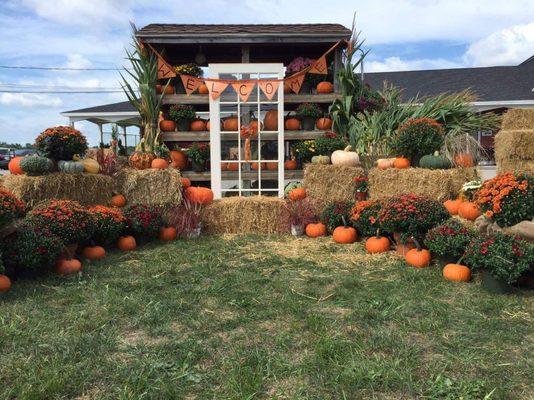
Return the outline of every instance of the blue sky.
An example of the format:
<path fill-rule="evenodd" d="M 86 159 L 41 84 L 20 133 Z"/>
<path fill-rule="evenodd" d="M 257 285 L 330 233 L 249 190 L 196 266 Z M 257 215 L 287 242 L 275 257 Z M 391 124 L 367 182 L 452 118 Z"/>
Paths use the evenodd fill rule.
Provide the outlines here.
<path fill-rule="evenodd" d="M 366 71 L 381 71 L 504 65 L 514 65 L 534 54 L 534 8 L 531 0 L 488 1 L 484 0 L 408 0 L 354 1 L 330 0 L 326 8 L 324 2 L 304 0 L 249 0 L 243 1 L 201 0 L 193 1 L 161 0 L 157 2 L 146 0 L 0 0 L 0 65 L 87 68 L 111 68 L 123 65 L 124 48 L 129 44 L 129 21 L 133 21 L 140 27 L 152 23 L 307 23 L 333 22 L 351 26 L 353 12 L 357 11 L 357 26 L 371 51 L 366 62 Z M 0 141 L 29 143 L 46 127 L 67 123 L 59 112 L 124 100 L 122 93 L 91 94 L 52 94 L 0 93 Z M 19 85 L 24 88 L 39 87 L 44 89 L 52 87 L 98 89 L 119 87 L 119 76 L 115 71 L 72 71 L 68 72 L 0 69 L 0 90 Z M 97 143 L 97 131 L 95 126 L 87 122 L 77 125 L 93 144 Z"/>

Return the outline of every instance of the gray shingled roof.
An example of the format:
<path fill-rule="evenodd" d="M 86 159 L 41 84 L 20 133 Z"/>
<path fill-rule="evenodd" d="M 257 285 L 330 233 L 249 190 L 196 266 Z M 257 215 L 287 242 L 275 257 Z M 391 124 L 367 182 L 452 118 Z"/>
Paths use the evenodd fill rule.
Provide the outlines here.
<path fill-rule="evenodd" d="M 497 101 L 534 100 L 534 57 L 531 58 L 517 66 L 448 69 L 373 73 L 368 73 L 364 75 L 365 82 L 377 89 L 381 89 L 385 81 L 403 89 L 404 99 L 418 96 L 432 96 L 447 92 L 457 92 L 469 88 L 477 95 L 479 101 Z"/>
<path fill-rule="evenodd" d="M 136 112 L 137 110 L 133 107 L 129 101 L 114 103 L 86 108 L 68 111 L 62 113 L 100 113 L 123 112 Z"/>

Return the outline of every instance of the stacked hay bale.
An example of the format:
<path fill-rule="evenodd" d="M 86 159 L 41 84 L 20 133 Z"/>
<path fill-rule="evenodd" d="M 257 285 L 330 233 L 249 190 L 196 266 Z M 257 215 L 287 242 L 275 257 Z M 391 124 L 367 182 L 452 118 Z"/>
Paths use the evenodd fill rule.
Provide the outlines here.
<path fill-rule="evenodd" d="M 289 216 L 286 209 L 284 200 L 275 197 L 255 196 L 249 197 L 230 197 L 215 201 L 203 209 L 202 214 L 202 222 L 206 232 L 213 234 L 236 234 L 247 233 L 270 234 L 289 232 L 290 228 L 289 223 Z"/>
<path fill-rule="evenodd" d="M 318 199 L 326 203 L 337 201 L 354 201 L 356 185 L 353 181 L 354 178 L 365 176 L 363 168 L 337 165 L 306 164 L 304 171 L 304 183 L 308 196 Z"/>
<path fill-rule="evenodd" d="M 507 111 L 503 118 L 501 129 L 495 137 L 495 142 L 494 146 L 495 152 L 495 157 L 499 173 L 506 172 L 524 171 L 534 173 L 534 109 L 512 109 Z"/>
<path fill-rule="evenodd" d="M 168 168 L 164 170 L 156 169 L 152 169 L 138 170 L 130 168 L 122 168 L 115 176 L 115 183 L 117 191 L 125 196 L 129 204 L 159 205 L 166 204 L 177 204 L 182 201 L 181 189 L 180 175 L 179 171 L 173 168 Z"/>
<path fill-rule="evenodd" d="M 81 174 L 52 173 L 47 175 L 39 176 L 15 175 L 9 175 L 5 176 L 2 183 L 9 190 L 26 204 L 30 208 L 42 201 L 56 199 L 64 199 L 77 201 L 84 205 L 108 204 L 112 196 L 114 188 L 114 182 L 112 178 L 106 175 L 81 173 Z"/>
<path fill-rule="evenodd" d="M 419 168 L 398 169 L 392 168 L 384 170 L 375 168 L 370 170 L 369 175 L 369 192 L 371 200 L 386 196 L 391 196 L 406 193 L 412 193 L 418 195 L 426 196 L 441 201 L 457 197 L 464 183 L 470 181 L 477 179 L 477 173 L 475 168 L 458 168 L 439 170 L 434 170 Z"/>

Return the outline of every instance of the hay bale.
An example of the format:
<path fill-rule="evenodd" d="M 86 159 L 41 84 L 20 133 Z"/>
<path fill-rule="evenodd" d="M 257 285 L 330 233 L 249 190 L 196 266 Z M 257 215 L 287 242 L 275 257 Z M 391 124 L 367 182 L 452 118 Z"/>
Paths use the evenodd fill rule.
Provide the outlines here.
<path fill-rule="evenodd" d="M 361 177 L 365 175 L 363 168 L 333 165 L 306 164 L 304 171 L 304 185 L 309 196 L 318 199 L 326 203 L 337 201 L 353 201 L 355 194 L 355 184 L 352 178 Z"/>
<path fill-rule="evenodd" d="M 426 196 L 441 201 L 451 198 L 456 198 L 461 188 L 464 183 L 472 180 L 477 179 L 477 173 L 475 168 L 456 168 L 444 170 L 433 170 L 420 168 L 398 169 L 392 168 L 384 170 L 374 168 L 369 171 L 369 191 L 371 200 L 387 196 L 409 193 Z"/>
<path fill-rule="evenodd" d="M 494 146 L 495 152 L 495 157 L 499 173 L 506 172 L 525 171 L 534 173 L 534 128 L 529 130 L 525 129 L 521 130 L 500 130 L 495 137 L 495 142 Z M 517 110 L 520 111 L 527 111 L 525 110 Z"/>
<path fill-rule="evenodd" d="M 289 219 L 283 200 L 275 197 L 257 196 L 249 197 L 230 197 L 215 201 L 203 209 L 202 214 L 202 222 L 206 232 L 213 234 L 221 234 L 228 233 L 232 234 L 249 233 L 272 234 L 276 233 L 289 232 Z"/>
<path fill-rule="evenodd" d="M 161 205 L 164 204 L 179 204 L 182 199 L 180 188 L 181 187 L 179 171 L 173 168 L 168 168 L 164 170 L 154 169 L 138 170 L 130 168 L 123 168 L 115 175 L 116 189 L 127 198 L 129 204 Z"/>
<path fill-rule="evenodd" d="M 502 121 L 501 130 L 520 130 L 525 129 L 530 130 L 534 130 L 534 109 L 509 109 L 504 115 Z"/>
<path fill-rule="evenodd" d="M 108 204 L 111 198 L 114 187 L 114 182 L 112 178 L 106 175 L 81 173 L 82 174 L 70 174 L 58 172 L 40 176 L 14 175 L 6 175 L 3 181 L 3 185 L 11 191 L 29 207 L 33 207 L 38 203 L 45 200 L 58 199 L 65 199 L 77 201 L 84 205 Z"/>

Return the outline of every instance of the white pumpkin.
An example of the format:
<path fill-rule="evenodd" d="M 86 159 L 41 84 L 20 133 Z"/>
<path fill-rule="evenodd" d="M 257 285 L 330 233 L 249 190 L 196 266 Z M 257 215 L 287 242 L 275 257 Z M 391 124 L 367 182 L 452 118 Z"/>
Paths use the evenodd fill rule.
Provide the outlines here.
<path fill-rule="evenodd" d="M 343 150 L 337 150 L 332 153 L 331 158 L 331 163 L 334 165 L 355 166 L 359 166 L 360 162 L 358 154 L 350 150 L 353 148 L 349 145 Z"/>

